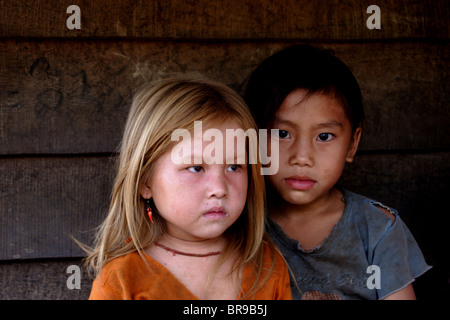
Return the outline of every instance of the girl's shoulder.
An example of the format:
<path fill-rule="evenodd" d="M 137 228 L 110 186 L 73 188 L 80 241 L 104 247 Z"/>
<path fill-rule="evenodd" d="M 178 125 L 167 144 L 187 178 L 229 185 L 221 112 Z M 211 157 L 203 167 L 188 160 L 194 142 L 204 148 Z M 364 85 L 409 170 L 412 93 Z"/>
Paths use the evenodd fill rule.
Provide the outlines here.
<path fill-rule="evenodd" d="M 137 274 L 135 272 L 140 269 L 142 269 L 141 264 L 143 264 L 142 259 L 137 252 L 133 252 L 117 257 L 109 261 L 105 264 L 97 275 L 93 282 L 90 297 L 90 299 L 97 300 L 115 300 L 130 299 L 130 291 L 129 284 L 135 282 Z M 138 275 L 142 273 L 138 271 Z"/>
<path fill-rule="evenodd" d="M 288 270 L 286 261 L 278 248 L 275 244 L 270 244 L 266 242 L 263 245 L 263 263 L 265 268 L 272 269 L 276 273 L 281 272 L 279 273 L 283 273 Z"/>
<path fill-rule="evenodd" d="M 265 242 L 263 245 L 263 261 L 261 271 L 258 278 L 255 273 L 257 268 L 252 267 L 249 265 L 245 268 L 242 281 L 242 288 L 244 292 L 251 292 L 251 287 L 259 280 L 259 285 L 256 291 L 250 295 L 256 300 L 291 300 L 292 296 L 290 286 L 290 279 L 287 264 L 282 255 L 275 246 Z"/>
<path fill-rule="evenodd" d="M 116 258 L 108 262 L 94 280 L 91 298 L 96 299 L 124 299 L 128 300 L 141 299 L 155 300 L 166 299 L 196 299 L 196 297 L 166 268 L 151 257 L 143 253 L 142 255 L 135 251 Z"/>
<path fill-rule="evenodd" d="M 101 276 L 102 282 L 107 282 L 111 280 L 111 277 L 116 277 L 120 275 L 122 277 L 128 277 L 137 273 L 148 272 L 148 268 L 152 265 L 151 260 L 146 257 L 142 256 L 136 251 L 115 258 L 106 263 L 100 272 L 99 276 Z"/>

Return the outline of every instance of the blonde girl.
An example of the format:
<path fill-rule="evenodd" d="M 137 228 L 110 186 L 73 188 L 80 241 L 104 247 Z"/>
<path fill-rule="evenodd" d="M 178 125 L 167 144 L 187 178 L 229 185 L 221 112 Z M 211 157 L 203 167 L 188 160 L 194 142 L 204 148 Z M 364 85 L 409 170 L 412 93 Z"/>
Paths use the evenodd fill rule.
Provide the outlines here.
<path fill-rule="evenodd" d="M 227 159 L 230 146 L 224 146 L 223 161 L 213 162 L 205 158 L 206 150 L 213 141 L 202 141 L 203 158 L 198 163 L 198 150 L 193 147 L 195 143 L 189 140 L 173 141 L 172 135 L 178 128 L 193 132 L 194 123 L 202 122 L 204 131 L 211 128 L 225 135 L 228 129 L 257 129 L 246 105 L 234 91 L 222 84 L 209 80 L 177 77 L 146 84 L 134 97 L 126 124 L 120 151 L 119 166 L 107 217 L 99 229 L 94 247 L 88 250 L 87 264 L 96 276 L 89 299 L 290 299 L 289 278 L 286 265 L 265 234 L 264 199 L 265 191 L 260 163 L 237 163 L 236 156 Z M 184 159 L 181 163 L 173 161 L 173 147 L 183 143 Z M 247 140 L 245 153 L 248 160 L 249 144 Z"/>

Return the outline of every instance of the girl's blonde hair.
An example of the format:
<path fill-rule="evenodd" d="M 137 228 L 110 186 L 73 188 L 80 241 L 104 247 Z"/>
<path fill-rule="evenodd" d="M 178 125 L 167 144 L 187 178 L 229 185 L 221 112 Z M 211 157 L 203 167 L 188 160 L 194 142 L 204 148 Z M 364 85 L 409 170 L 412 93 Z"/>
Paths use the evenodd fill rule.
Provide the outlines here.
<path fill-rule="evenodd" d="M 91 272 L 98 274 L 104 265 L 115 258 L 136 251 L 144 258 L 143 250 L 157 241 L 165 231 L 165 220 L 154 211 L 153 224 L 149 221 L 146 211 L 145 202 L 139 192 L 139 185 L 147 180 L 155 161 L 175 144 L 171 139 L 172 131 L 182 128 L 192 131 L 194 127 L 194 121 L 203 121 L 217 123 L 230 119 L 236 121 L 244 130 L 257 128 L 249 110 L 239 95 L 223 84 L 209 80 L 180 77 L 158 80 L 145 85 L 134 97 L 125 127 L 124 134 L 120 149 L 118 172 L 114 184 L 109 212 L 104 222 L 100 225 L 93 248 L 85 248 L 88 253 L 86 263 Z M 271 242 L 266 238 L 264 230 L 264 205 L 265 191 L 264 178 L 260 173 L 261 165 L 258 158 L 258 163 L 249 165 L 247 202 L 244 210 L 236 222 L 226 231 L 229 241 L 219 260 L 218 265 L 227 258 L 234 256 L 238 253 L 240 258 L 235 264 L 236 269 L 251 263 L 259 280 L 261 276 L 263 268 L 263 243 L 268 243 L 274 253 Z M 255 291 L 265 282 L 274 265 L 262 281 L 256 281 L 251 291 Z"/>

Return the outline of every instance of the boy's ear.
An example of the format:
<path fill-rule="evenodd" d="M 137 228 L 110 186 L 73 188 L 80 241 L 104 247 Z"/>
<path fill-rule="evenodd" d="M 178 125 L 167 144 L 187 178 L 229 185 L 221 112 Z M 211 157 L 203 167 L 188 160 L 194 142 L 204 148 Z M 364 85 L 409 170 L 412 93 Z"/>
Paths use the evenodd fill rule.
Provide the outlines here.
<path fill-rule="evenodd" d="M 145 182 L 141 182 L 139 185 L 139 192 L 141 196 L 145 199 L 150 199 L 152 196 L 151 188 L 148 185 L 146 180 Z"/>
<path fill-rule="evenodd" d="M 346 162 L 350 162 L 349 163 L 353 162 L 354 157 L 356 153 L 360 140 L 362 132 L 362 128 L 360 127 L 359 127 L 354 131 L 353 135 L 352 140 L 349 147 L 346 158 Z"/>

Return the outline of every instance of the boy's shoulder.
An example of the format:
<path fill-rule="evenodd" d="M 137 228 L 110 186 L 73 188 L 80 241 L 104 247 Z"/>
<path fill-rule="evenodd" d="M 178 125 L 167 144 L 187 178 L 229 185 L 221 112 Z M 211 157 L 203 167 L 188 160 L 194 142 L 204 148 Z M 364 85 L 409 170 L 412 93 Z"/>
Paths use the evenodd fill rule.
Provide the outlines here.
<path fill-rule="evenodd" d="M 382 213 L 386 216 L 391 219 L 395 219 L 398 215 L 398 211 L 392 207 L 388 206 L 381 202 L 360 194 L 355 193 L 347 190 L 343 190 L 344 198 L 346 205 L 349 205 L 353 208 L 358 210 L 363 213 L 376 213 L 374 212 Z"/>
<path fill-rule="evenodd" d="M 349 220 L 356 224 L 362 233 L 366 233 L 368 229 L 372 233 L 376 233 L 379 235 L 374 238 L 380 237 L 386 232 L 396 225 L 400 224 L 401 226 L 402 223 L 397 210 L 381 202 L 365 196 L 347 190 L 343 190 L 346 206 L 347 216 Z"/>

